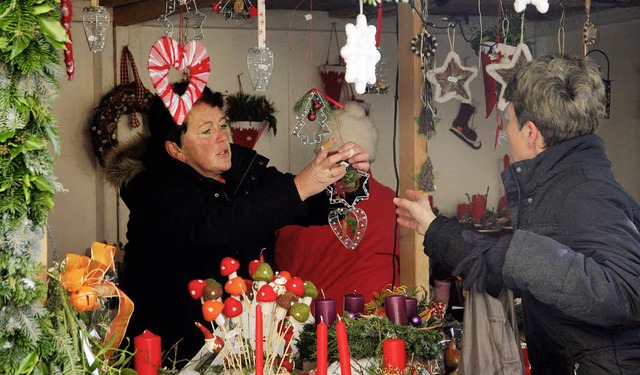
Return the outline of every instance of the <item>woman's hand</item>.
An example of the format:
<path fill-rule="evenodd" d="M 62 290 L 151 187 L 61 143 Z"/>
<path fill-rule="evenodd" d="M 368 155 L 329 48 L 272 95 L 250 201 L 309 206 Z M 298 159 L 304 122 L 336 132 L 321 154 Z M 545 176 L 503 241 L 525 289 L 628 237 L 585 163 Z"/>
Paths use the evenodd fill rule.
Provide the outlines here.
<path fill-rule="evenodd" d="M 310 196 L 320 193 L 328 186 L 342 179 L 346 173 L 346 168 L 349 163 L 355 168 L 366 171 L 370 168 L 369 159 L 369 155 L 359 146 L 352 142 L 348 142 L 341 146 L 336 153 L 329 155 L 327 151 L 333 147 L 337 142 L 335 138 L 331 138 L 318 151 L 314 160 L 301 172 L 293 179 L 302 200 L 306 200 Z"/>
<path fill-rule="evenodd" d="M 424 235 L 433 221 L 436 217 L 429 203 L 428 196 L 424 192 L 407 189 L 405 192 L 407 198 L 403 198 L 397 197 L 392 200 L 397 207 L 396 212 L 398 214 L 397 221 L 400 225 L 415 230 L 419 235 Z"/>

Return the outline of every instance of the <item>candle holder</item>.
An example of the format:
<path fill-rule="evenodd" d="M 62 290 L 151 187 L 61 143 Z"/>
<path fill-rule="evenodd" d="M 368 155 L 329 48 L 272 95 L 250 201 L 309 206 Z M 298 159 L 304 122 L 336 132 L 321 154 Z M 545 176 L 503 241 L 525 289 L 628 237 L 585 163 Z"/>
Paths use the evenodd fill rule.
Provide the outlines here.
<path fill-rule="evenodd" d="M 83 8 L 83 24 L 90 51 L 94 53 L 101 52 L 103 51 L 106 43 L 106 39 L 108 35 L 108 30 L 110 22 L 110 15 L 106 8 L 98 5 L 98 1 L 92 0 L 92 6 Z"/>

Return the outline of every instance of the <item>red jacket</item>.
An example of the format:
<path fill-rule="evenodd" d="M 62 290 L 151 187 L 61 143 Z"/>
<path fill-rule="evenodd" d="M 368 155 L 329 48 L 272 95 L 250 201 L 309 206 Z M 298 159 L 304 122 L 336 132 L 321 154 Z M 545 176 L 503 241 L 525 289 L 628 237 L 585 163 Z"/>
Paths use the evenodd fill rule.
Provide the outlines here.
<path fill-rule="evenodd" d="M 394 268 L 396 276 L 395 283 L 399 281 L 399 262 L 392 263 L 394 248 L 395 206 L 392 200 L 395 195 L 394 191 L 378 182 L 371 176 L 369 180 L 370 199 L 359 202 L 357 206 L 365 211 L 368 219 L 368 224 L 362 240 L 355 250 L 349 250 L 339 240 L 328 225 L 304 227 L 292 225 L 280 229 L 277 233 L 275 257 L 276 270 L 285 270 L 303 279 L 312 281 L 319 291 L 323 290 L 326 297 L 335 299 L 338 315 L 343 313 L 343 295 L 355 292 L 364 295 L 366 302 L 372 300 L 374 291 L 378 293 L 386 286 L 392 283 Z M 399 249 L 398 236 L 396 236 L 396 249 Z M 400 255 L 395 251 L 396 261 Z"/>

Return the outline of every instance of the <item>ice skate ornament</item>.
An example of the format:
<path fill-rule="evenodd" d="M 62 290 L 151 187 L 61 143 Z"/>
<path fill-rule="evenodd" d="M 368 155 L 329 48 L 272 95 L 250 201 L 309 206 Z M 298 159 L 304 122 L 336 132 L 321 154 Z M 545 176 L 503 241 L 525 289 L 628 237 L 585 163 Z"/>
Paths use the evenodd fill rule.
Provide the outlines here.
<path fill-rule="evenodd" d="M 549 4 L 548 0 L 514 0 L 514 8 L 517 13 L 523 12 L 528 4 L 534 5 L 540 13 L 546 13 L 549 8 Z"/>
<path fill-rule="evenodd" d="M 500 111 L 504 111 L 508 104 L 504 97 L 507 84 L 511 81 L 512 78 L 519 69 L 528 62 L 532 60 L 532 55 L 527 45 L 521 42 L 516 48 L 516 49 L 511 60 L 505 57 L 500 63 L 486 65 L 486 72 L 501 85 L 497 106 Z"/>
<path fill-rule="evenodd" d="M 449 130 L 474 149 L 478 149 L 481 148 L 482 144 L 477 138 L 477 132 L 468 125 L 475 111 L 475 107 L 467 103 L 461 103 L 458 114 L 451 127 Z"/>
<path fill-rule="evenodd" d="M 381 57 L 380 53 L 376 47 L 376 27 L 372 25 L 367 25 L 366 17 L 362 12 L 362 0 L 360 0 L 360 13 L 356 18 L 356 25 L 348 23 L 345 27 L 347 38 L 346 44 L 341 49 L 340 53 L 346 64 L 345 82 L 354 83 L 356 93 L 363 94 L 366 92 L 367 84 L 374 85 L 376 82 L 376 65 Z"/>

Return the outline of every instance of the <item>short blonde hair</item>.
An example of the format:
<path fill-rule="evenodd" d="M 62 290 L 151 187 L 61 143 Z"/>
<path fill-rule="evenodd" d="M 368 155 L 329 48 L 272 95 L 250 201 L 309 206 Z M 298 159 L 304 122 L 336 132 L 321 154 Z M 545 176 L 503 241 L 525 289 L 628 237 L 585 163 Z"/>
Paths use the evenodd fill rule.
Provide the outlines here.
<path fill-rule="evenodd" d="M 333 110 L 333 115 L 326 124 L 332 132 L 326 136 L 323 142 L 332 137 L 338 140 L 336 148 L 347 142 L 354 142 L 361 146 L 368 154 L 371 162 L 375 161 L 378 138 L 377 130 L 367 115 L 364 107 L 356 102 L 347 102 L 343 109 Z M 321 144 L 317 144 L 316 153 L 319 148 Z"/>

